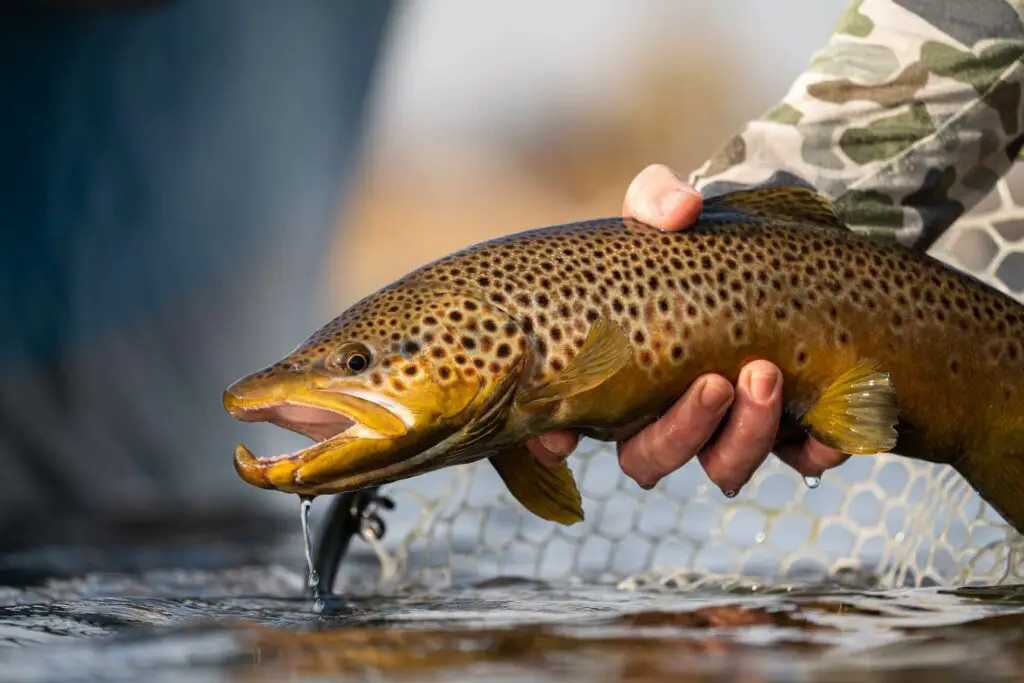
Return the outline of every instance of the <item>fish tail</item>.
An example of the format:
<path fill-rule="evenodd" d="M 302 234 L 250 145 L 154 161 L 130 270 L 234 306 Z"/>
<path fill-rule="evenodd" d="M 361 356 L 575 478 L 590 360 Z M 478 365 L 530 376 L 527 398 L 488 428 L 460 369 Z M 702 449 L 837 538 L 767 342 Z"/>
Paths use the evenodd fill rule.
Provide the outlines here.
<path fill-rule="evenodd" d="M 1004 519 L 1020 533 L 1024 533 L 1024 453 L 1013 455 L 997 455 L 986 457 L 964 457 L 954 464 L 955 469 L 964 477 L 986 502 L 990 504 Z"/>

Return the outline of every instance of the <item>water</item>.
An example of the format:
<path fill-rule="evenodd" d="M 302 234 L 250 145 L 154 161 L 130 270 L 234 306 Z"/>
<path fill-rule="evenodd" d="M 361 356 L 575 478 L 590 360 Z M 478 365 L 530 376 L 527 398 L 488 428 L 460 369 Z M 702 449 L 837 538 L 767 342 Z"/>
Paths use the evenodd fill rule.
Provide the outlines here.
<path fill-rule="evenodd" d="M 629 682 L 677 680 L 724 681 L 1015 681 L 1024 666 L 1024 587 L 948 590 L 936 588 L 883 591 L 843 587 L 708 590 L 688 595 L 622 591 L 609 584 L 550 584 L 509 578 L 440 590 L 419 590 L 390 595 L 322 598 L 319 610 L 303 595 L 309 577 L 297 533 L 265 543 L 209 541 L 99 548 L 68 547 L 36 548 L 0 557 L 0 575 L 9 585 L 0 589 L 0 681 L 25 683 L 97 680 L 134 681 L 322 680 L 326 676 L 358 680 Z"/>
<path fill-rule="evenodd" d="M 325 606 L 321 596 L 320 576 L 314 567 L 312 531 L 310 525 L 309 517 L 312 505 L 312 498 L 300 497 L 300 517 L 304 554 L 307 572 L 306 586 L 312 590 L 313 604 L 313 611 L 318 612 L 323 610 Z"/>

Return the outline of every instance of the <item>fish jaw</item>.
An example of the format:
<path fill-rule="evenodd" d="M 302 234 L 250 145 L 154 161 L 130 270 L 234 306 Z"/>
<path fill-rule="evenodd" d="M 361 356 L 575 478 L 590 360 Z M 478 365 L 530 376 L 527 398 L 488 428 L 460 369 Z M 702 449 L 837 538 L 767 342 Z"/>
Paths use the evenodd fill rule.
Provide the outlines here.
<path fill-rule="evenodd" d="M 265 381 L 258 372 L 235 383 L 224 392 L 223 403 L 228 413 L 241 421 L 268 422 L 310 437 L 318 442 L 296 452 L 273 457 L 258 457 L 242 444 L 235 448 L 234 459 L 235 470 L 246 483 L 260 488 L 304 495 L 340 493 L 410 477 L 435 468 L 432 448 L 470 423 L 488 394 L 480 375 L 450 374 L 447 384 L 440 382 L 422 363 L 415 382 L 407 382 L 401 393 L 389 393 L 386 387 L 373 388 L 358 379 L 330 378 Z"/>
<path fill-rule="evenodd" d="M 358 489 L 373 484 L 371 474 L 380 468 L 396 463 L 394 443 L 389 439 L 349 437 L 343 434 L 297 452 L 273 458 L 258 458 L 241 443 L 235 448 L 234 463 L 236 471 L 245 482 L 259 488 L 310 496 L 339 493 Z"/>
<path fill-rule="evenodd" d="M 244 445 L 237 445 L 234 456 L 235 468 L 243 480 L 256 487 L 296 493 L 314 493 L 315 483 L 307 481 L 303 474 L 310 464 L 322 457 L 343 451 L 349 468 L 357 471 L 366 467 L 368 463 L 388 454 L 395 442 L 422 428 L 416 415 L 388 397 L 355 389 L 336 388 L 324 390 L 292 386 L 258 395 L 242 390 L 243 385 L 240 381 L 224 392 L 223 403 L 227 412 L 237 419 L 248 422 L 268 422 L 307 436 L 318 443 L 295 452 L 268 458 L 258 458 Z"/>

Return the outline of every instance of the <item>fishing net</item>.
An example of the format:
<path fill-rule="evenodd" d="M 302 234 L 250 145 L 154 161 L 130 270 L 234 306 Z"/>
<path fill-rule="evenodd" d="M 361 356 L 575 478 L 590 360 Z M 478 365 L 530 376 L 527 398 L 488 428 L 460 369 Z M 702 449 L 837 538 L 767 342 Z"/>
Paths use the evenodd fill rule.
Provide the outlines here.
<path fill-rule="evenodd" d="M 511 577 L 540 580 L 613 581 L 628 589 L 679 591 L 709 586 L 766 589 L 826 581 L 882 587 L 1020 582 L 1019 537 L 951 468 L 892 456 L 856 456 L 826 474 L 815 489 L 773 456 L 735 498 L 727 500 L 694 460 L 647 493 L 620 472 L 613 446 L 585 440 L 570 461 L 584 498 L 585 521 L 567 528 L 544 522 L 525 512 L 509 495 L 488 463 L 448 469 L 381 489 L 396 507 L 380 513 L 388 531 L 378 539 L 370 528 L 352 545 L 336 587 L 346 590 L 417 586 L 433 587 Z M 994 192 L 946 233 L 930 253 L 1012 294 L 1024 293 L 1024 165 L 1019 164 Z"/>

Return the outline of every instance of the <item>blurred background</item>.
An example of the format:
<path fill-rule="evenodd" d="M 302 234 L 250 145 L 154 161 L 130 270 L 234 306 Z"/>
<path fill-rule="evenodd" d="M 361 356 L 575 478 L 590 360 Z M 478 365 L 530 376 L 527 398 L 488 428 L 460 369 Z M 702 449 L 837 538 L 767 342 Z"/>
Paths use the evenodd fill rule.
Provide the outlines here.
<path fill-rule="evenodd" d="M 350 304 L 425 262 L 482 240 L 529 228 L 619 213 L 627 185 L 644 166 L 660 161 L 688 175 L 748 120 L 775 105 L 825 41 L 848 0 L 527 0 L 483 3 L 466 0 L 22 0 L 0 4 L 0 592 L 0 680 L 44 680 L 47 669 L 79 681 L 87 670 L 153 680 L 166 668 L 236 667 L 248 681 L 266 664 L 272 681 L 292 677 L 273 670 L 274 658 L 315 656 L 318 668 L 354 656 L 383 666 L 395 652 L 413 656 L 430 619 L 457 629 L 522 621 L 531 658 L 544 654 L 550 633 L 531 630 L 557 617 L 614 627 L 600 615 L 665 603 L 661 592 L 751 598 L 753 619 L 728 609 L 715 618 L 623 621 L 671 647 L 672 672 L 694 673 L 695 650 L 736 666 L 727 630 L 738 625 L 743 642 L 765 644 L 776 660 L 751 659 L 754 679 L 818 656 L 833 642 L 860 664 L 868 645 L 883 644 L 898 679 L 916 659 L 947 667 L 1003 667 L 1015 681 L 1018 658 L 995 657 L 1008 623 L 992 607 L 1019 602 L 1019 590 L 966 606 L 943 591 L 923 600 L 922 594 L 808 595 L 808 640 L 798 638 L 800 607 L 771 601 L 770 581 L 829 577 L 852 587 L 945 584 L 963 576 L 1019 585 L 1024 552 L 950 468 L 889 457 L 853 458 L 813 489 L 773 458 L 735 500 L 726 500 L 694 461 L 649 493 L 625 480 L 607 449 L 584 443 L 572 463 L 588 512 L 584 523 L 561 529 L 523 512 L 489 467 L 450 468 L 383 489 L 395 502 L 383 541 L 368 533 L 345 554 L 338 614 L 314 615 L 299 596 L 307 588 L 296 497 L 249 487 L 233 471 L 232 450 L 240 441 L 262 456 L 304 447 L 307 440 L 273 426 L 237 423 L 222 410 L 221 393 L 233 380 L 278 360 Z M 944 237 L 933 253 L 1007 290 L 1024 291 L 1024 164 Z M 990 614 L 995 641 L 950 650 L 950 622 Z M 143 625 L 161 627 L 144 638 L 53 650 L 61 638 L 112 634 Z M 357 601 L 392 581 L 421 590 L 390 604 Z M 368 639 L 360 624 L 396 637 L 410 623 L 416 631 L 395 649 Z M 463 578 L 480 590 L 449 596 L 428 590 Z M 618 669 L 580 649 L 589 678 Z M 650 647 L 637 645 L 638 677 L 649 679 Z M 439 662 L 466 649 L 462 638 L 455 647 L 426 646 Z M 557 650 L 553 669 L 564 680 L 573 650 Z M 273 625 L 262 645 L 245 639 L 250 626 Z M 571 581 L 555 592 L 514 577 Z M 228 630 L 190 631 L 188 624 L 213 619 Z M 233 646 L 221 638 L 233 628 L 243 633 Z M 925 649 L 907 649 L 901 631 Z M 317 500 L 314 523 L 328 507 Z"/>
<path fill-rule="evenodd" d="M 267 519 L 282 519 L 291 530 L 297 505 L 293 497 L 250 489 L 237 478 L 230 463 L 235 443 L 246 442 L 258 455 L 302 447 L 304 439 L 269 426 L 236 424 L 220 407 L 221 390 L 235 378 L 275 361 L 355 300 L 427 261 L 474 242 L 526 228 L 618 213 L 627 184 L 647 163 L 662 162 L 688 174 L 747 120 L 776 103 L 827 36 L 845 4 L 842 0 L 751 2 L 573 0 L 559 3 L 380 2 L 204 3 L 193 0 L 74 2 L 15 3 L 0 16 L 0 121 L 0 206 L 5 216 L 0 304 L 5 332 L 0 403 L 0 517 L 0 544 L 26 544 L 106 530 L 149 537 L 182 527 L 234 534 L 265 532 Z"/>
<path fill-rule="evenodd" d="M 745 122 L 775 104 L 826 39 L 845 4 L 844 0 L 755 2 L 744 0 L 621 3 L 611 0 L 479 5 L 445 0 L 396 5 L 388 44 L 375 88 L 358 178 L 341 213 L 327 280 L 331 313 L 425 261 L 480 240 L 531 227 L 619 213 L 627 184 L 647 163 L 662 162 L 685 174 L 696 168 Z"/>

